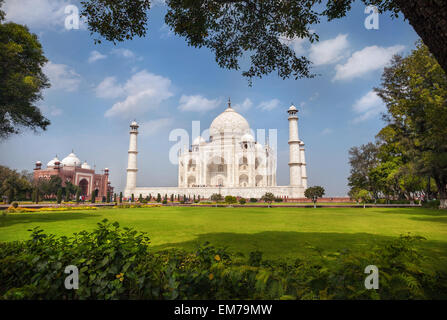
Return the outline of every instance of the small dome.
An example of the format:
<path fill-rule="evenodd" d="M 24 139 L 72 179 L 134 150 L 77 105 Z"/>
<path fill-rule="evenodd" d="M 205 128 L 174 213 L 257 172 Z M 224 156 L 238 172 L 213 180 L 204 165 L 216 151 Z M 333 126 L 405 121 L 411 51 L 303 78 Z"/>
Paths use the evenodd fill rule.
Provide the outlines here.
<path fill-rule="evenodd" d="M 85 160 L 84 162 L 81 166 L 82 169 L 86 169 L 91 170 L 91 166 L 89 165 L 88 164 Z"/>
<path fill-rule="evenodd" d="M 131 124 L 131 127 L 138 127 L 138 123 L 135 121 L 134 120 Z"/>
<path fill-rule="evenodd" d="M 77 167 L 81 166 L 81 162 L 79 158 L 72 152 L 66 157 L 62 160 L 62 164 L 65 166 L 73 167 Z"/>
<path fill-rule="evenodd" d="M 195 138 L 192 144 L 193 145 L 201 145 L 207 142 L 205 140 L 203 137 L 199 136 Z"/>
<path fill-rule="evenodd" d="M 52 159 L 52 160 L 47 163 L 47 167 L 54 167 L 56 162 L 59 162 L 60 164 L 60 161 L 57 157 L 56 155 L 56 157 Z"/>
<path fill-rule="evenodd" d="M 37 161 L 36 164 L 41 165 L 43 163 L 41 161 Z"/>
<path fill-rule="evenodd" d="M 241 137 L 241 141 L 246 142 L 254 142 L 255 140 L 253 136 L 251 134 L 247 133 L 245 134 Z"/>
<path fill-rule="evenodd" d="M 297 111 L 297 109 L 293 104 L 289 107 L 288 111 Z"/>

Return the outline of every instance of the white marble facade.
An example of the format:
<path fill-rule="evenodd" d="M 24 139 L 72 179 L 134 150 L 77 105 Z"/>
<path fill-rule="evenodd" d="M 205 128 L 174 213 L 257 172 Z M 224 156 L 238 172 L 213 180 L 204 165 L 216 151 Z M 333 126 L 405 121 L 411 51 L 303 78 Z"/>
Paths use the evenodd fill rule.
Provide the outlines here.
<path fill-rule="evenodd" d="M 158 193 L 162 195 L 184 195 L 208 198 L 214 193 L 237 196 L 248 198 L 259 198 L 267 192 L 272 192 L 276 197 L 299 198 L 304 197 L 304 191 L 307 186 L 307 180 L 304 144 L 298 137 L 298 123 L 297 110 L 293 105 L 288 109 L 289 119 L 289 152 L 290 186 L 276 186 L 276 153 L 268 143 L 264 145 L 256 141 L 251 132 L 250 127 L 246 119 L 234 110 L 229 102 L 227 109 L 214 119 L 209 130 L 209 142 L 200 136 L 195 138 L 190 148 L 181 153 L 178 160 L 178 187 L 136 187 L 137 171 L 137 144 L 138 126 L 136 122 L 131 123 L 130 139 L 128 155 L 127 184 L 124 194 L 127 198 L 133 193 L 137 198 L 141 193 L 144 197 L 150 194 L 155 197 Z"/>

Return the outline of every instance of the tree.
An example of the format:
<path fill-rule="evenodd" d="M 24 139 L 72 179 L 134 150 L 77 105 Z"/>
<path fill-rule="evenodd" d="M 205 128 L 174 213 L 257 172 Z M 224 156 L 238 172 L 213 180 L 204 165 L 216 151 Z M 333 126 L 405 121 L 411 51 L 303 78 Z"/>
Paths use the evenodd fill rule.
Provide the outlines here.
<path fill-rule="evenodd" d="M 306 189 L 304 194 L 306 198 L 310 199 L 312 200 L 314 204 L 314 208 L 316 208 L 316 205 L 318 198 L 322 198 L 325 193 L 325 191 L 323 187 L 319 186 L 314 186 Z"/>
<path fill-rule="evenodd" d="M 110 191 L 107 191 L 106 198 L 106 203 L 110 203 L 111 201 L 111 195 Z"/>
<path fill-rule="evenodd" d="M 369 190 L 374 194 L 377 199 L 378 196 L 378 190 L 377 181 L 371 178 L 370 174 L 371 170 L 377 166 L 378 162 L 377 163 L 378 148 L 377 144 L 372 143 L 368 143 L 359 147 L 354 147 L 349 150 L 349 162 L 351 167 L 350 174 L 348 178 L 348 185 L 352 188 L 356 188 Z"/>
<path fill-rule="evenodd" d="M 158 192 L 156 201 L 159 203 L 162 201 L 161 196 L 160 192 L 159 194 Z"/>
<path fill-rule="evenodd" d="M 0 165 L 0 196 L 7 196 L 9 202 L 13 200 L 22 200 L 29 199 L 31 195 L 32 190 L 32 186 L 30 182 L 26 172 L 19 173 L 16 171 Z"/>
<path fill-rule="evenodd" d="M 95 191 L 92 191 L 91 196 L 91 202 L 92 204 L 95 203 L 96 193 Z"/>
<path fill-rule="evenodd" d="M 79 204 L 80 202 L 80 200 L 81 192 L 79 188 L 76 192 L 76 203 Z"/>
<path fill-rule="evenodd" d="M 383 71 L 381 87 L 374 89 L 387 106 L 387 113 L 384 118 L 388 125 L 395 133 L 395 138 L 402 146 L 407 157 L 411 159 L 418 174 L 425 177 L 432 177 L 436 183 L 441 204 L 440 208 L 447 208 L 447 102 L 447 75 L 435 59 L 426 46 L 419 42 L 416 49 L 407 57 L 395 56 L 390 66 Z"/>
<path fill-rule="evenodd" d="M 269 204 L 269 208 L 271 204 L 275 199 L 275 197 L 273 193 L 268 192 L 266 193 L 262 196 L 261 200 Z"/>
<path fill-rule="evenodd" d="M 131 195 L 131 202 L 134 203 L 135 202 L 135 198 L 133 192 Z"/>
<path fill-rule="evenodd" d="M 142 194 L 139 194 L 139 202 L 142 203 L 143 202 L 143 198 Z"/>
<path fill-rule="evenodd" d="M 371 194 L 368 190 L 362 189 L 356 189 L 351 195 L 351 199 L 355 200 L 357 203 L 361 201 L 363 202 L 363 207 L 366 208 L 366 202 L 371 199 Z"/>
<path fill-rule="evenodd" d="M 42 69 L 47 60 L 44 55 L 42 47 L 38 39 L 37 35 L 30 33 L 26 26 L 21 25 L 10 22 L 4 24 L 4 12 L 0 11 L 0 128 L 0 139 L 5 139 L 11 135 L 20 133 L 22 128 L 28 128 L 36 131 L 39 129 L 45 130 L 50 123 L 42 114 L 36 103 L 42 99 L 42 90 L 50 86 L 48 79 L 43 72 Z M 0 9 L 4 1 L 0 0 Z"/>
<path fill-rule="evenodd" d="M 233 196 L 229 195 L 225 197 L 225 202 L 229 204 L 233 204 L 237 203 L 237 198 Z"/>
<path fill-rule="evenodd" d="M 167 0 L 167 12 L 164 20 L 174 33 L 185 38 L 188 45 L 195 47 L 206 47 L 213 51 L 218 65 L 223 68 L 240 70 L 240 61 L 250 60 L 249 70 L 242 71 L 242 75 L 250 79 L 276 72 L 282 78 L 312 77 L 310 70 L 311 62 L 304 56 L 298 57 L 287 44 L 288 39 L 307 39 L 311 42 L 317 41 L 320 37 L 313 31 L 322 18 L 327 18 L 329 21 L 345 17 L 356 0 L 328 1 L 324 7 L 319 0 L 307 0 L 287 1 L 265 0 Z M 145 36 L 147 32 L 147 12 L 150 8 L 150 0 L 84 0 L 83 4 L 82 15 L 87 18 L 88 27 L 92 34 L 97 34 L 109 41 L 117 42 Z M 376 5 L 380 13 L 387 12 L 394 17 L 403 14 L 447 71 L 447 34 L 442 31 L 447 29 L 447 20 L 445 14 L 447 7 L 445 1 L 430 0 L 424 1 L 392 0 L 360 0 L 367 5 Z M 97 36 L 94 42 L 102 42 Z"/>
<path fill-rule="evenodd" d="M 170 198 L 171 202 L 174 202 L 174 194 L 171 194 Z"/>
<path fill-rule="evenodd" d="M 222 199 L 222 195 L 217 193 L 215 193 L 211 195 L 210 199 L 215 202 L 221 201 Z"/>
<path fill-rule="evenodd" d="M 124 193 L 120 192 L 119 197 L 119 202 L 121 205 L 123 198 L 123 194 Z"/>
<path fill-rule="evenodd" d="M 57 204 L 61 204 L 62 200 L 62 189 L 59 189 L 57 192 Z"/>

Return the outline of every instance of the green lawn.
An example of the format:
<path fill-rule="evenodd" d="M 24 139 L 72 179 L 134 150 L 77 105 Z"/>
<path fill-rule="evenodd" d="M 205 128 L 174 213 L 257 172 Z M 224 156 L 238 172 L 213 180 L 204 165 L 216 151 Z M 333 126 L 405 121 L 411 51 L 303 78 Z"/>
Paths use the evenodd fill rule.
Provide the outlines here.
<path fill-rule="evenodd" d="M 447 266 L 447 211 L 418 208 L 297 208 L 205 208 L 183 207 L 158 207 L 154 208 L 124 209 L 101 209 L 93 211 L 60 212 L 12 214 L 0 217 L 0 241 L 26 240 L 29 235 L 28 229 L 39 226 L 48 233 L 67 235 L 83 230 L 92 230 L 98 222 L 106 218 L 111 221 L 117 221 L 122 225 L 148 232 L 154 248 L 159 249 L 174 247 L 192 249 L 208 240 L 215 246 L 227 246 L 231 251 L 247 253 L 257 249 L 263 252 L 267 258 L 303 257 L 315 253 L 309 246 L 320 247 L 327 251 L 334 251 L 346 248 L 358 250 L 380 241 L 390 239 L 409 232 L 414 235 L 420 235 L 429 239 L 421 247 L 441 265 Z"/>

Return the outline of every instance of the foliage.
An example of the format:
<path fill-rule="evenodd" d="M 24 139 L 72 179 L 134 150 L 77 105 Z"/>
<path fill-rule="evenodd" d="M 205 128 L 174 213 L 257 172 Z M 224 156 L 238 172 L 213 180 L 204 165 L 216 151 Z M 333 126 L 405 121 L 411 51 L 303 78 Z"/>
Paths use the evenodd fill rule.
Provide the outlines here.
<path fill-rule="evenodd" d="M 323 187 L 319 186 L 314 186 L 306 189 L 304 194 L 306 198 L 310 199 L 315 203 L 317 202 L 318 198 L 322 198 L 325 193 L 325 191 Z"/>
<path fill-rule="evenodd" d="M 250 198 L 250 202 L 253 203 L 259 202 L 258 201 L 258 199 L 256 198 Z"/>
<path fill-rule="evenodd" d="M 236 197 L 234 196 L 229 195 L 225 197 L 225 203 L 232 204 L 234 204 L 238 202 Z"/>
<path fill-rule="evenodd" d="M 283 202 L 283 199 L 281 198 L 275 198 L 275 200 L 274 201 L 278 203 Z"/>
<path fill-rule="evenodd" d="M 160 203 L 162 199 L 161 200 L 161 196 L 159 192 L 157 195 L 157 197 L 156 201 L 159 203 Z"/>
<path fill-rule="evenodd" d="M 194 0 L 168 0 L 165 21 L 172 31 L 185 39 L 188 45 L 198 48 L 207 47 L 214 53 L 216 61 L 220 67 L 239 71 L 242 61 L 250 61 L 249 68 L 241 73 L 250 80 L 275 72 L 282 78 L 314 77 L 310 69 L 311 63 L 305 56 L 297 56 L 291 45 L 293 41 L 299 40 L 318 41 L 319 37 L 315 32 L 315 26 L 322 18 L 330 20 L 343 18 L 350 10 L 354 0 L 334 1 L 326 1 L 325 5 L 319 0 L 284 1 L 270 0 Z M 89 30 L 114 43 L 146 35 L 148 18 L 147 12 L 150 8 L 150 0 L 84 0 L 82 14 L 86 18 Z M 424 3 L 425 10 L 420 10 L 423 4 L 392 0 L 361 0 L 364 4 L 377 6 L 379 12 L 389 11 L 392 17 L 402 12 L 422 38 L 431 44 L 432 40 L 440 38 L 441 42 L 445 44 L 445 37 L 442 33 L 434 34 L 441 24 L 439 18 L 429 22 L 432 12 L 442 12 L 446 8 L 439 2 Z M 439 58 L 446 57 L 442 48 L 433 43 L 432 48 Z M 430 17 L 414 15 L 415 11 L 430 13 Z M 101 42 L 96 37 L 95 41 Z"/>
<path fill-rule="evenodd" d="M 210 200 L 215 201 L 215 202 L 223 200 L 223 198 L 221 194 L 215 193 L 211 195 Z"/>
<path fill-rule="evenodd" d="M 49 80 L 42 70 L 47 60 L 44 55 L 42 47 L 38 39 L 37 35 L 30 33 L 28 27 L 10 22 L 4 24 L 4 12 L 0 11 L 0 64 L 3 68 L 0 68 L 0 139 L 4 139 L 11 135 L 19 133 L 22 128 L 28 128 L 36 131 L 39 129 L 45 130 L 50 123 L 42 114 L 36 103 L 42 99 L 42 93 L 43 89 L 50 87 Z M 3 1 L 0 1 L 0 8 L 1 6 Z"/>
<path fill-rule="evenodd" d="M 94 191 L 92 191 L 91 196 L 91 202 L 92 204 L 95 203 L 96 197 L 96 192 Z"/>
<path fill-rule="evenodd" d="M 390 66 L 385 68 L 382 79 L 381 87 L 374 89 L 387 106 L 387 113 L 384 117 L 393 133 L 395 141 L 401 145 L 405 155 L 410 159 L 412 166 L 406 169 L 410 177 L 414 176 L 413 172 L 425 177 L 432 177 L 436 183 L 441 206 L 447 208 L 447 144 L 446 140 L 447 130 L 447 75 L 425 45 L 419 42 L 416 49 L 407 57 L 395 56 Z M 411 180 L 405 179 L 402 186 L 410 191 L 420 188 L 423 183 L 419 180 Z"/>
<path fill-rule="evenodd" d="M 239 201 L 240 204 L 243 205 L 247 203 L 245 202 L 247 202 L 245 198 L 240 198 Z"/>
<path fill-rule="evenodd" d="M 32 186 L 28 177 L 29 173 L 27 171 L 23 171 L 19 173 L 4 166 L 0 166 L 0 196 L 7 196 L 9 202 L 16 200 L 20 200 L 29 199 L 30 195 L 32 191 Z"/>
<path fill-rule="evenodd" d="M 267 203 L 272 203 L 275 199 L 276 198 L 273 193 L 268 192 L 266 193 L 262 196 L 261 200 Z"/>
<path fill-rule="evenodd" d="M 422 263 L 425 257 L 414 248 L 420 237 L 404 236 L 361 252 L 345 251 L 288 262 L 263 260 L 261 251 L 250 252 L 248 261 L 239 255 L 232 255 L 224 249 L 212 247 L 207 242 L 192 252 L 169 250 L 155 253 L 151 249 L 148 235 L 129 228 L 121 228 L 117 222 L 113 223 L 103 220 L 93 232 L 82 231 L 70 237 L 58 237 L 46 234 L 37 227 L 32 230 L 31 239 L 23 242 L 0 243 L 0 298 L 5 299 L 61 300 L 72 299 L 154 299 L 162 300 L 175 299 L 310 299 L 446 299 L 447 277 L 445 272 L 431 270 Z M 380 270 L 380 286 L 378 290 L 368 290 L 364 288 L 365 266 L 375 264 Z M 79 271 L 79 289 L 71 291 L 64 288 L 65 268 L 69 265 L 75 265 Z"/>
<path fill-rule="evenodd" d="M 60 204 L 61 204 L 62 200 L 62 189 L 59 189 L 57 192 L 57 203 Z"/>

